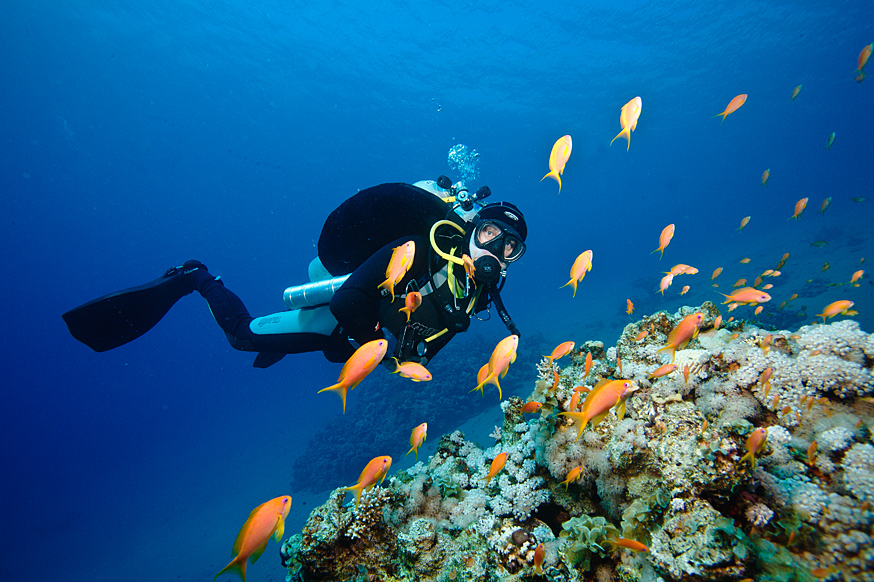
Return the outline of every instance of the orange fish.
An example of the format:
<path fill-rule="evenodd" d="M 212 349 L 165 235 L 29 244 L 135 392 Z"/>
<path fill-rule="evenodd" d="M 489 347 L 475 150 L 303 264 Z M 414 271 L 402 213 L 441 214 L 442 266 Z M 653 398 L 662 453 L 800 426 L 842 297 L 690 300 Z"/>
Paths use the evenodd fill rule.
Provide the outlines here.
<path fill-rule="evenodd" d="M 764 290 L 768 290 L 772 288 L 773 288 L 773 284 L 769 284 L 771 283 L 765 285 L 761 288 Z"/>
<path fill-rule="evenodd" d="M 611 545 L 615 551 L 620 547 L 628 549 L 636 553 L 639 552 L 648 552 L 649 548 L 642 543 L 635 540 L 624 538 L 619 538 L 615 539 L 607 540 L 607 543 Z"/>
<path fill-rule="evenodd" d="M 770 177 L 770 169 L 768 168 L 763 172 L 761 180 L 760 186 L 764 185 L 767 189 L 767 183 Z"/>
<path fill-rule="evenodd" d="M 773 367 L 767 367 L 762 373 L 759 378 L 759 383 L 763 386 L 769 385 L 770 379 L 773 372 Z"/>
<path fill-rule="evenodd" d="M 746 279 L 740 279 L 734 283 L 733 287 L 737 288 L 746 285 L 747 281 Z"/>
<path fill-rule="evenodd" d="M 743 463 L 745 461 L 749 461 L 753 469 L 755 469 L 757 462 L 755 455 L 757 453 L 763 448 L 767 440 L 767 432 L 765 428 L 759 428 L 754 430 L 746 440 L 746 447 L 747 453 L 740 459 L 739 463 Z"/>
<path fill-rule="evenodd" d="M 674 276 L 685 274 L 690 274 L 690 275 L 698 273 L 698 269 L 685 264 L 677 264 L 669 271 L 664 274 L 670 274 Z"/>
<path fill-rule="evenodd" d="M 846 314 L 854 304 L 854 302 L 847 300 L 839 300 L 828 305 L 824 308 L 823 313 L 816 315 L 823 317 L 823 323 L 825 323 L 827 318 L 833 317 L 839 314 Z"/>
<path fill-rule="evenodd" d="M 559 185 L 559 193 L 562 185 L 560 177 L 563 173 L 566 164 L 571 154 L 572 148 L 572 140 L 570 135 L 565 135 L 557 140 L 552 148 L 549 160 L 549 166 L 550 172 L 543 177 L 541 181 L 547 177 L 551 177 L 557 181 Z"/>
<path fill-rule="evenodd" d="M 632 314 L 634 310 L 634 306 L 630 299 L 627 299 L 627 309 L 626 311 L 628 315 Z"/>
<path fill-rule="evenodd" d="M 535 413 L 539 411 L 542 407 L 542 403 L 535 401 L 531 401 L 522 406 L 521 412 L 522 414 L 531 413 Z"/>
<path fill-rule="evenodd" d="M 680 293 L 680 295 L 684 295 L 685 294 L 689 291 L 690 287 L 690 286 L 687 285 L 683 287 Z"/>
<path fill-rule="evenodd" d="M 345 414 L 345 408 L 347 392 L 355 388 L 381 361 L 385 355 L 389 341 L 382 339 L 368 342 L 358 348 L 344 365 L 338 379 L 338 383 L 319 391 L 319 393 L 326 391 L 335 391 L 340 395 L 343 405 L 343 410 Z"/>
<path fill-rule="evenodd" d="M 715 269 L 712 275 L 711 279 L 714 280 L 720 275 L 723 270 L 723 268 L 721 267 L 719 267 Z"/>
<path fill-rule="evenodd" d="M 793 102 L 800 92 L 802 88 L 802 85 L 799 85 L 793 89 L 791 97 L 791 101 L 793 101 Z"/>
<path fill-rule="evenodd" d="M 405 313 L 407 317 L 407 322 L 409 322 L 412 314 L 422 303 L 422 297 L 420 293 L 415 291 L 413 291 L 406 294 L 405 301 L 405 306 L 398 311 Z"/>
<path fill-rule="evenodd" d="M 864 47 L 861 51 L 858 58 L 858 68 L 855 70 L 861 74 L 864 74 L 864 69 L 871 55 L 872 51 L 872 47 L 874 47 L 874 42 Z"/>
<path fill-rule="evenodd" d="M 591 352 L 588 352 L 586 358 L 585 363 L 584 374 L 583 378 L 587 378 L 591 369 L 593 360 Z"/>
<path fill-rule="evenodd" d="M 798 295 L 797 293 L 792 295 L 791 295 L 789 299 L 791 301 L 797 299 Z"/>
<path fill-rule="evenodd" d="M 849 283 L 853 285 L 858 287 L 860 285 L 856 283 L 862 276 L 863 276 L 865 271 L 863 270 L 857 270 L 857 271 L 853 273 L 851 280 Z"/>
<path fill-rule="evenodd" d="M 568 484 L 574 482 L 581 476 L 582 466 L 577 466 L 569 471 L 566 477 L 565 481 L 560 482 L 559 484 L 565 484 L 567 491 Z"/>
<path fill-rule="evenodd" d="M 746 257 L 738 261 L 742 264 L 747 264 L 750 262 L 750 258 Z"/>
<path fill-rule="evenodd" d="M 418 455 L 418 449 L 426 439 L 427 433 L 427 423 L 422 423 L 413 429 L 410 439 L 411 449 L 408 451 L 407 456 L 411 452 L 415 452 L 416 460 Z"/>
<path fill-rule="evenodd" d="M 659 287 L 659 291 L 664 297 L 664 292 L 672 283 L 674 276 L 668 273 L 660 281 Z"/>
<path fill-rule="evenodd" d="M 673 364 L 666 364 L 661 366 L 652 372 L 648 377 L 650 380 L 664 376 L 669 374 L 673 372 L 677 369 L 677 366 Z"/>
<path fill-rule="evenodd" d="M 362 492 L 370 489 L 384 479 L 392 464 L 392 458 L 389 456 L 379 456 L 368 462 L 361 474 L 356 485 L 339 489 L 353 491 L 356 496 L 356 508 L 358 507 Z"/>
<path fill-rule="evenodd" d="M 714 329 L 717 330 L 720 328 L 723 320 L 722 315 L 718 315 L 714 322 Z"/>
<path fill-rule="evenodd" d="M 722 123 L 724 123 L 726 117 L 738 109 L 744 104 L 747 99 L 748 95 L 746 94 L 740 94 L 733 98 L 726 108 L 723 112 L 715 115 L 712 117 L 722 116 Z"/>
<path fill-rule="evenodd" d="M 744 287 L 737 290 L 728 295 L 722 294 L 726 297 L 726 301 L 722 304 L 726 304 L 734 302 L 741 304 L 754 304 L 763 303 L 768 301 L 772 298 L 768 293 L 749 287 Z"/>
<path fill-rule="evenodd" d="M 761 306 L 756 307 L 756 308 L 754 311 L 754 315 L 759 315 L 763 310 L 763 306 L 759 305 Z"/>
<path fill-rule="evenodd" d="M 618 355 L 616 358 L 618 372 L 620 377 L 623 376 L 622 367 L 622 363 L 621 359 Z"/>
<path fill-rule="evenodd" d="M 542 567 L 545 555 L 545 548 L 543 543 L 539 543 L 535 549 L 533 558 L 534 564 L 534 569 L 537 574 L 541 576 L 544 574 Z"/>
<path fill-rule="evenodd" d="M 657 351 L 669 350 L 671 353 L 671 364 L 674 360 L 676 350 L 681 350 L 685 348 L 691 340 L 697 336 L 704 317 L 703 312 L 696 312 L 684 317 L 671 331 L 668 337 L 668 343 Z"/>
<path fill-rule="evenodd" d="M 749 222 L 751 218 L 751 216 L 745 216 L 741 221 L 740 226 L 737 230 L 741 231 L 742 232 L 744 228 Z"/>
<path fill-rule="evenodd" d="M 515 362 L 519 337 L 516 335 L 512 335 L 505 338 L 498 343 L 491 356 L 488 365 L 488 372 L 485 376 L 472 391 L 477 390 L 483 391 L 484 385 L 490 383 L 495 385 L 499 391 L 499 399 L 502 398 L 502 391 L 499 382 L 499 377 L 503 377 L 507 374 L 510 363 Z"/>
<path fill-rule="evenodd" d="M 807 450 L 807 455 L 808 465 L 812 466 L 816 456 L 818 445 L 817 441 L 812 441 Z"/>
<path fill-rule="evenodd" d="M 648 335 L 648 331 L 647 330 L 643 330 L 635 337 L 634 342 L 638 342 L 643 339 Z"/>
<path fill-rule="evenodd" d="M 580 396 L 580 392 L 581 386 L 579 386 L 574 389 L 570 402 L 568 406 L 568 411 L 576 411 L 579 404 Z"/>
<path fill-rule="evenodd" d="M 432 375 L 423 365 L 417 362 L 400 362 L 395 358 L 391 358 L 394 359 L 397 365 L 396 369 L 393 373 L 399 374 L 405 378 L 411 379 L 416 382 L 428 381 L 432 380 Z"/>
<path fill-rule="evenodd" d="M 793 218 L 797 220 L 801 218 L 801 214 L 807 206 L 807 198 L 803 198 L 795 203 L 795 213 L 786 220 L 792 220 Z"/>
<path fill-rule="evenodd" d="M 574 298 L 577 288 L 577 284 L 582 281 L 588 271 L 591 271 L 592 265 L 593 254 L 592 250 L 586 250 L 577 257 L 572 266 L 570 272 L 571 280 L 561 287 L 572 285 L 574 291 L 573 296 Z"/>
<path fill-rule="evenodd" d="M 770 349 L 770 345 L 773 339 L 773 334 L 768 334 L 763 337 L 758 346 L 763 350 L 763 355 L 767 355 Z"/>
<path fill-rule="evenodd" d="M 730 303 L 728 307 L 728 311 L 730 312 L 737 308 L 740 305 L 737 303 Z"/>
<path fill-rule="evenodd" d="M 508 456 L 508 452 L 504 452 L 497 455 L 492 462 L 490 468 L 489 472 L 485 478 L 480 479 L 486 481 L 486 487 L 488 486 L 490 481 L 504 466 L 506 462 Z"/>
<path fill-rule="evenodd" d="M 659 241 L 659 247 L 653 251 L 651 254 L 658 251 L 661 251 L 660 260 L 663 258 L 664 250 L 667 247 L 674 235 L 675 229 L 675 224 L 670 224 L 664 228 L 660 234 Z"/>
<path fill-rule="evenodd" d="M 394 286 L 398 284 L 410 268 L 412 266 L 415 255 L 415 245 L 414 241 L 407 241 L 407 242 L 393 249 L 392 256 L 386 269 L 386 280 L 377 287 L 380 289 L 385 288 L 389 290 L 391 294 L 393 303 L 395 297 L 394 290 Z"/>
<path fill-rule="evenodd" d="M 568 341 L 560 344 L 553 350 L 549 356 L 544 356 L 549 360 L 549 364 L 552 364 L 556 360 L 561 358 L 569 353 L 573 350 L 575 345 L 573 341 Z"/>
<path fill-rule="evenodd" d="M 591 421 L 593 426 L 599 424 L 607 415 L 612 407 L 616 407 L 620 420 L 624 417 L 626 401 L 639 387 L 630 380 L 615 380 L 611 381 L 600 380 L 586 397 L 583 403 L 581 413 L 572 411 L 559 413 L 559 415 L 568 416 L 579 422 L 577 441 L 581 435 L 586 425 Z"/>
<path fill-rule="evenodd" d="M 821 270 L 822 272 L 826 271 L 830 268 L 830 264 L 827 262 L 825 262 L 824 265 Z"/>
<path fill-rule="evenodd" d="M 687 363 L 684 367 L 683 372 L 684 382 L 688 384 L 689 373 L 690 375 L 690 369 L 688 364 Z"/>
<path fill-rule="evenodd" d="M 284 532 L 285 521 L 290 509 L 292 501 L 291 496 L 281 496 L 261 504 L 252 511 L 238 534 L 233 546 L 232 552 L 233 560 L 216 575 L 214 580 L 224 573 L 235 573 L 245 582 L 247 562 L 254 564 L 266 548 L 268 541 L 272 537 L 279 543 Z"/>
<path fill-rule="evenodd" d="M 823 216 L 825 212 L 830 206 L 832 201 L 832 197 L 827 197 L 827 198 L 823 200 L 820 210 L 816 212 L 823 214 Z"/>
<path fill-rule="evenodd" d="M 642 99 L 638 96 L 632 99 L 621 108 L 620 121 L 622 131 L 610 142 L 612 146 L 613 141 L 623 135 L 628 141 L 627 151 L 630 149 L 631 132 L 636 129 L 637 122 L 641 112 L 642 106 Z"/>

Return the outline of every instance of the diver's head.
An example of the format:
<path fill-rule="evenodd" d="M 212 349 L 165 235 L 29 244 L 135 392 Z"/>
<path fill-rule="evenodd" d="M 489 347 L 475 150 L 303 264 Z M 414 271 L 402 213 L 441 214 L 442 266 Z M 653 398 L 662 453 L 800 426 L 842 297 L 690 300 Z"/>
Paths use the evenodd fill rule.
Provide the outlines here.
<path fill-rule="evenodd" d="M 526 249 L 527 227 L 524 217 L 515 205 L 505 202 L 485 205 L 473 219 L 470 224 L 467 235 L 469 253 L 474 262 L 477 283 L 497 283 L 509 264 L 521 258 Z"/>

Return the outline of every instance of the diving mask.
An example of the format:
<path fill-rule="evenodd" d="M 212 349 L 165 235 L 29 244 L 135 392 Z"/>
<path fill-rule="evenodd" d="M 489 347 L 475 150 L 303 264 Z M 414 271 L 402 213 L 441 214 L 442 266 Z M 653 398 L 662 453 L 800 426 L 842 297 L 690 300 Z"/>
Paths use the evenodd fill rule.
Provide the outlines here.
<path fill-rule="evenodd" d="M 490 253 L 507 265 L 517 260 L 524 254 L 526 247 L 520 236 L 510 227 L 498 221 L 490 220 L 482 220 L 476 226 L 472 240 L 475 246 Z"/>

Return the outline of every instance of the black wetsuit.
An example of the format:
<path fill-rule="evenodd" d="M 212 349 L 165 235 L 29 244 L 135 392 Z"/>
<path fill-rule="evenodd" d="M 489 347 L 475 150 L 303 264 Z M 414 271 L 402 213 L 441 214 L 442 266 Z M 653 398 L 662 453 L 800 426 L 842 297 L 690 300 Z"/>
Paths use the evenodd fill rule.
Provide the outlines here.
<path fill-rule="evenodd" d="M 468 283 L 466 297 L 457 298 L 446 281 L 435 287 L 431 276 L 441 271 L 447 262 L 432 251 L 429 236 L 431 226 L 441 219 L 464 225 L 447 204 L 432 194 L 407 184 L 383 184 L 363 191 L 349 199 L 328 218 L 319 241 L 319 256 L 327 270 L 334 276 L 352 273 L 331 299 L 330 310 L 339 323 L 331 335 L 308 333 L 256 334 L 249 327 L 253 319 L 239 298 L 204 269 L 194 272 L 195 288 L 208 302 L 216 320 L 225 332 L 231 345 L 239 350 L 260 352 L 254 366 L 266 367 L 281 359 L 285 354 L 321 351 L 329 361 L 344 362 L 355 350 L 350 339 L 358 344 L 384 337 L 387 329 L 398 340 L 394 355 L 403 361 L 414 360 L 428 362 L 455 334 L 465 331 L 469 327 L 471 313 L 485 309 L 489 300 L 488 293 L 481 290 L 475 306 L 468 312 L 475 288 Z M 394 248 L 410 240 L 415 241 L 416 249 L 413 265 L 395 288 L 396 299 L 392 301 L 388 291 L 378 287 L 386 278 L 386 270 Z M 420 290 L 424 300 L 407 323 L 405 314 L 399 311 L 404 305 L 404 294 L 409 290 Z M 441 247 L 446 251 L 462 246 L 463 236 L 450 226 L 441 230 Z M 459 287 L 465 285 L 464 267 L 453 264 L 452 269 Z M 403 235 L 386 242 L 385 238 L 397 234 Z"/>

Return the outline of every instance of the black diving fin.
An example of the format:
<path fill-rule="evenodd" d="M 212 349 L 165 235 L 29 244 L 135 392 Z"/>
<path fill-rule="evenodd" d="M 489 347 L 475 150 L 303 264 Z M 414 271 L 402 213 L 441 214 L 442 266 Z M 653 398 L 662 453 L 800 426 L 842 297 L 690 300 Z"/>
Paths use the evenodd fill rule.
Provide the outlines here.
<path fill-rule="evenodd" d="M 97 352 L 107 351 L 125 344 L 139 337 L 155 326 L 179 299 L 193 291 L 193 284 L 185 279 L 185 275 L 199 268 L 207 269 L 198 261 L 188 261 L 181 267 L 171 268 L 161 277 L 146 284 L 118 291 L 93 300 L 67 312 L 62 315 L 72 336 Z"/>

